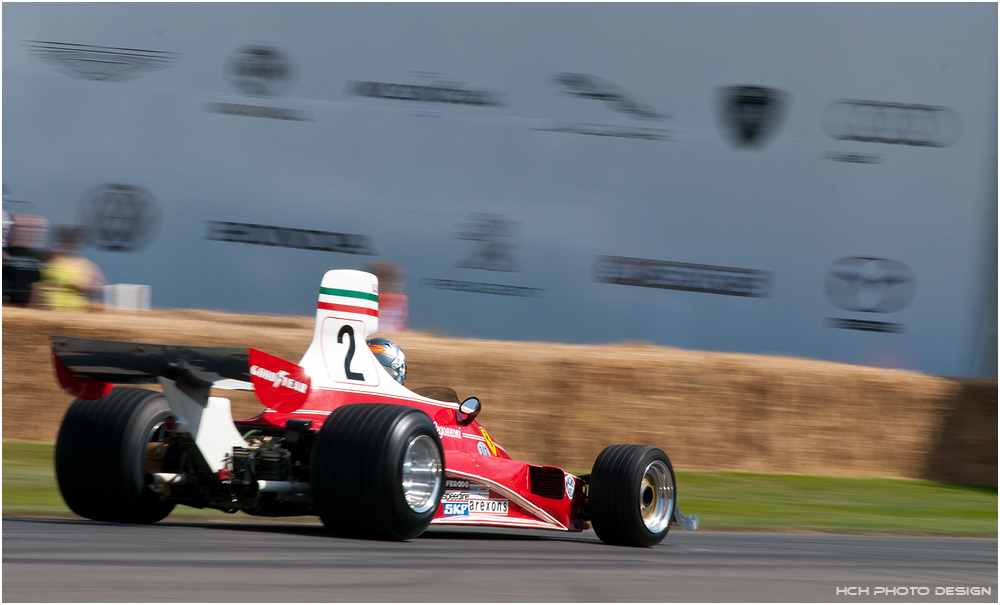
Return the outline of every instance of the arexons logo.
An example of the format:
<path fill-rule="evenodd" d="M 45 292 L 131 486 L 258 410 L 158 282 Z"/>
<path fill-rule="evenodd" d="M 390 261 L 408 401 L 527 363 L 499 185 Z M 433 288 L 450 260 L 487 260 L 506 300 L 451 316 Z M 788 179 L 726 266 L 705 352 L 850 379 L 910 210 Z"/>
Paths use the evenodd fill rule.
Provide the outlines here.
<path fill-rule="evenodd" d="M 948 107 L 859 100 L 843 100 L 832 103 L 824 112 L 823 129 L 832 139 L 929 147 L 942 147 L 952 145 L 961 135 L 961 123 L 957 114 Z"/>
<path fill-rule="evenodd" d="M 247 45 L 235 51 L 228 61 L 227 68 L 231 84 L 244 94 L 254 96 L 274 96 L 288 92 L 295 82 L 296 71 L 291 61 L 285 53 L 276 46 L 264 45 Z"/>
<path fill-rule="evenodd" d="M 769 87 L 746 85 L 738 85 L 719 88 L 719 114 L 721 123 L 736 147 L 750 147 L 759 148 L 776 132 L 785 113 L 789 95 L 782 91 Z"/>
<path fill-rule="evenodd" d="M 127 48 L 97 46 L 59 42 L 29 40 L 24 42 L 29 53 L 68 75 L 79 78 L 103 81 L 124 81 L 136 78 L 146 73 L 168 67 L 176 61 L 180 55 L 173 52 Z"/>
<path fill-rule="evenodd" d="M 88 191 L 82 199 L 77 211 L 79 223 L 88 228 L 90 245 L 109 251 L 128 251 L 140 249 L 150 242 L 158 230 L 160 213 L 158 205 L 151 193 L 140 187 L 122 184 L 102 184 Z"/>

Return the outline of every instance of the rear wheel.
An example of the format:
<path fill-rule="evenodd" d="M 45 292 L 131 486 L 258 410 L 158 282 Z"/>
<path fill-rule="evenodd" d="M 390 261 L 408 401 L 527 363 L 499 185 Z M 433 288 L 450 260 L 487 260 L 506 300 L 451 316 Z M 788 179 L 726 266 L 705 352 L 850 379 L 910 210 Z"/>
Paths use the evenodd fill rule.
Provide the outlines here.
<path fill-rule="evenodd" d="M 60 428 L 55 450 L 55 469 L 58 486 L 66 503 L 74 513 L 93 520 L 126 523 L 154 523 L 166 517 L 173 510 L 174 504 L 161 502 L 160 496 L 150 488 L 147 473 L 155 469 L 147 469 L 147 460 L 154 460 L 162 448 L 163 422 L 171 413 L 163 394 L 145 389 L 113 389 L 106 397 L 95 400 L 76 399 L 68 410 Z"/>
<path fill-rule="evenodd" d="M 675 514 L 676 500 L 675 478 L 669 459 L 660 449 L 648 446 L 630 445 L 613 445 L 602 451 L 595 462 L 588 490 L 588 509 L 593 527 L 599 538 L 606 543 L 629 546 L 652 546 L 660 542 L 667 534 Z"/>
<path fill-rule="evenodd" d="M 380 404 L 357 404 L 340 407 L 327 418 L 313 445 L 310 478 L 315 510 L 329 530 L 336 535 L 379 539 L 404 540 L 419 536 L 427 527 L 437 511 L 442 491 L 444 468 L 443 448 L 431 419 L 420 410 L 403 406 Z"/>

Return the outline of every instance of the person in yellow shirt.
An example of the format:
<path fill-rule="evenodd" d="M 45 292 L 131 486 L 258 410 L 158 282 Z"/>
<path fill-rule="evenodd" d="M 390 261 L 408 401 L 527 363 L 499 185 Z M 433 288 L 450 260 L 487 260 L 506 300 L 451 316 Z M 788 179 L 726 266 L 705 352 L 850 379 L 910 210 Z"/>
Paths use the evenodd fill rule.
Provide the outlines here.
<path fill-rule="evenodd" d="M 106 279 L 97 265 L 81 255 L 85 236 L 80 228 L 62 228 L 56 238 L 52 257 L 42 270 L 39 297 L 40 306 L 49 310 L 84 312 L 88 311 L 88 297 L 96 296 L 106 283 Z"/>

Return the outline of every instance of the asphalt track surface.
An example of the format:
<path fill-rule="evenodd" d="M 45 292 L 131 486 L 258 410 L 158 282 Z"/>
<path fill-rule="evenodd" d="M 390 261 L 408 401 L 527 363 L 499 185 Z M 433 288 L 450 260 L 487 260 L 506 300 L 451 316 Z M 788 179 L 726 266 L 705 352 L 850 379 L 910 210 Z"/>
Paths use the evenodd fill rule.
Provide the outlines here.
<path fill-rule="evenodd" d="M 324 534 L 319 524 L 212 522 L 164 522 L 151 526 L 114 525 L 74 519 L 2 519 L 4 602 L 233 602 L 436 601 L 453 602 L 570 601 L 583 602 L 666 601 L 997 602 L 998 544 L 996 539 L 757 533 L 683 532 L 674 528 L 661 545 L 646 550 L 602 545 L 592 531 L 574 534 L 532 531 L 432 529 L 416 540 L 400 543 L 337 539 Z M 991 595 L 974 597 L 934 596 L 939 587 L 990 587 Z M 928 587 L 930 596 L 874 596 L 878 587 Z M 836 592 L 847 587 L 869 587 L 869 596 L 851 597 Z"/>

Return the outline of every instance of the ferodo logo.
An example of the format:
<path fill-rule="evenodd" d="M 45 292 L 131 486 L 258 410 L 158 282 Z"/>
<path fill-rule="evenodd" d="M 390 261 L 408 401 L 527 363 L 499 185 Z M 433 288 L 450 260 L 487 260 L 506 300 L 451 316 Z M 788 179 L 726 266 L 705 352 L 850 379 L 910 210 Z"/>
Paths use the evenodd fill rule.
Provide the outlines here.
<path fill-rule="evenodd" d="M 307 398 L 311 382 L 303 367 L 252 348 L 249 351 L 249 358 L 251 379 L 258 398 L 264 405 L 279 412 L 288 413 L 301 408 Z"/>

